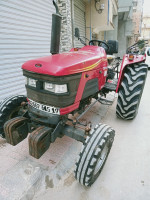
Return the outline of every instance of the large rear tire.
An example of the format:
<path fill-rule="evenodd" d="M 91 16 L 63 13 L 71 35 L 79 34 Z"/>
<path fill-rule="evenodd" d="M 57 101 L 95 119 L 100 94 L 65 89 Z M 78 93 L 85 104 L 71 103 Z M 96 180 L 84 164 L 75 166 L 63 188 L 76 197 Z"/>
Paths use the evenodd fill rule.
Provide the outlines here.
<path fill-rule="evenodd" d="M 20 115 L 19 110 L 20 112 L 21 104 L 22 102 L 26 102 L 27 100 L 25 96 L 23 95 L 14 95 L 16 96 L 12 96 L 5 99 L 0 103 L 0 134 L 4 139 L 5 137 L 4 129 L 3 127 L 6 121 L 7 121 Z"/>
<path fill-rule="evenodd" d="M 142 63 L 140 64 L 135 64 L 132 66 L 128 66 L 125 70 L 123 81 L 122 81 L 120 89 L 119 88 L 118 98 L 116 110 L 116 115 L 120 118 L 127 120 L 130 120 L 135 118 L 138 112 L 138 110 L 140 102 L 144 87 L 146 79 L 148 68 L 146 64 Z"/>
<path fill-rule="evenodd" d="M 107 125 L 103 124 L 98 124 L 90 133 L 90 137 L 88 137 L 83 145 L 79 158 L 76 164 L 75 177 L 82 185 L 86 186 L 90 186 L 95 182 L 99 175 L 106 161 L 108 156 L 114 139 L 115 133 L 115 132 L 112 128 Z"/>

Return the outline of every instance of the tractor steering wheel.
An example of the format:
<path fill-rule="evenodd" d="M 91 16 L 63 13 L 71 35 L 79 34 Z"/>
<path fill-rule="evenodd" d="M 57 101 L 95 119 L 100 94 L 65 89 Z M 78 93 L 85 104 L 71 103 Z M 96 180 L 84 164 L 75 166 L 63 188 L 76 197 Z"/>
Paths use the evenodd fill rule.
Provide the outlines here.
<path fill-rule="evenodd" d="M 103 47 L 107 53 L 108 49 L 109 51 L 109 46 L 106 42 L 99 40 L 90 40 L 89 43 L 90 47 L 91 45 L 96 46 L 94 43 L 98 43 L 98 46 Z"/>

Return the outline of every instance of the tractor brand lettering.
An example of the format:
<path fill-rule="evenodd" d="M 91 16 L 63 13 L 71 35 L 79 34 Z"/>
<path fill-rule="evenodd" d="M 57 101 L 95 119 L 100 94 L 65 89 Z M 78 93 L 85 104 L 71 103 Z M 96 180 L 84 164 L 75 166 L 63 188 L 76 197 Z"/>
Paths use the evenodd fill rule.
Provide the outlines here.
<path fill-rule="evenodd" d="M 34 108 L 48 113 L 55 114 L 59 115 L 60 113 L 59 109 L 54 107 L 49 106 L 38 103 L 30 99 L 29 98 L 29 102 L 30 106 L 34 107 Z"/>

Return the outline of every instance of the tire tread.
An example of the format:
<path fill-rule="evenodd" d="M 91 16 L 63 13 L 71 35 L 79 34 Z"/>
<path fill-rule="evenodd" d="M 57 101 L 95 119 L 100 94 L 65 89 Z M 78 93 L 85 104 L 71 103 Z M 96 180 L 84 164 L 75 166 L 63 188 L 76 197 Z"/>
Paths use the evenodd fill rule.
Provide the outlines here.
<path fill-rule="evenodd" d="M 120 89 L 119 88 L 118 99 L 116 109 L 116 115 L 120 118 L 128 120 L 131 119 L 135 118 L 135 117 L 137 113 L 144 87 L 148 69 L 147 65 L 143 63 L 136 65 L 128 66 L 127 67 L 125 70 L 123 81 L 122 81 Z"/>

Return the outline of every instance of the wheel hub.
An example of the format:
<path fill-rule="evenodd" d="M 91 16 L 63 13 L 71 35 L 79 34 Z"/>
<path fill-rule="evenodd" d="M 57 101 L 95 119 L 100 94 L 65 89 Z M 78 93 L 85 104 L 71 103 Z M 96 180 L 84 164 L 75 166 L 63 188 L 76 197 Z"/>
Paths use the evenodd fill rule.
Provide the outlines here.
<path fill-rule="evenodd" d="M 103 163 L 104 163 L 109 151 L 108 145 L 106 144 L 101 153 L 100 157 L 97 162 L 94 172 L 94 175 L 96 175 L 99 171 L 103 165 Z"/>

